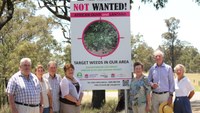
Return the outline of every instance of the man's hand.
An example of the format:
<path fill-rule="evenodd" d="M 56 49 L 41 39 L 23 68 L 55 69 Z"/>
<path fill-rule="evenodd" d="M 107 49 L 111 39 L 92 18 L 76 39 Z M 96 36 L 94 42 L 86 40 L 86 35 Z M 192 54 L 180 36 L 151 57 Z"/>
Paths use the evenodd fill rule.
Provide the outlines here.
<path fill-rule="evenodd" d="M 40 113 L 43 113 L 43 109 L 44 109 L 41 105 L 40 107 Z"/>
<path fill-rule="evenodd" d="M 76 104 L 77 106 L 81 105 L 81 101 L 79 99 Z"/>
<path fill-rule="evenodd" d="M 152 83 L 151 87 L 154 89 L 158 88 L 159 87 L 158 83 Z"/>
<path fill-rule="evenodd" d="M 172 104 L 172 100 L 173 96 L 169 96 L 168 101 L 168 105 L 171 105 Z"/>
<path fill-rule="evenodd" d="M 53 113 L 53 109 L 54 108 L 50 107 L 50 112 L 48 113 Z"/>

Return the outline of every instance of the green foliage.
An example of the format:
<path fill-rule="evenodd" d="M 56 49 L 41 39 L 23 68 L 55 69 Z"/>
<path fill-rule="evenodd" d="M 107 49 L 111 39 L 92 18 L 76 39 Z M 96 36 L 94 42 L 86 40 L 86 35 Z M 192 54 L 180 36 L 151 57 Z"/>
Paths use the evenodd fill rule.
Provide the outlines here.
<path fill-rule="evenodd" d="M 51 34 L 51 30 L 55 25 L 55 23 L 52 18 L 48 18 L 43 16 L 34 16 L 34 12 L 30 12 L 29 7 L 27 8 L 23 8 L 19 7 L 21 8 L 16 8 L 15 12 L 11 21 L 8 23 L 6 25 L 0 32 L 1 36 L 0 49 L 1 54 L 0 55 L 0 71 L 3 75 L 10 76 L 18 70 L 19 62 L 21 58 L 26 57 L 30 57 L 32 60 L 33 68 L 38 64 L 43 64 L 44 66 L 45 67 L 49 61 L 55 58 L 59 58 L 59 53 L 63 52 L 62 51 L 61 45 L 55 40 Z"/>
<path fill-rule="evenodd" d="M 0 113 L 11 113 L 11 112 L 10 108 L 8 104 L 5 105 L 0 108 Z"/>
<path fill-rule="evenodd" d="M 152 60 L 153 62 L 153 54 L 152 56 L 153 52 L 153 49 L 151 47 L 147 47 L 149 46 L 145 43 L 142 43 L 142 45 L 141 43 L 135 51 L 135 56 L 134 60 L 136 61 L 140 61 L 141 62 L 144 64 L 144 71 L 148 72 L 147 71 L 149 70 L 153 63 Z"/>
<path fill-rule="evenodd" d="M 200 0 L 195 0 L 195 1 L 199 6 L 200 4 Z"/>
<path fill-rule="evenodd" d="M 171 18 L 165 20 L 166 25 L 168 28 L 168 32 L 163 33 L 162 36 L 165 40 L 162 46 L 159 47 L 164 51 L 165 55 L 165 62 L 172 65 L 173 68 L 176 64 L 182 63 L 181 64 L 185 65 L 187 72 L 193 73 L 198 72 L 199 72 L 199 67 L 198 65 L 200 64 L 199 55 L 200 55 L 197 49 L 192 46 L 188 45 L 188 43 L 183 41 L 179 40 L 177 34 L 178 34 L 177 30 L 180 26 L 179 27 L 180 20 L 176 19 L 175 17 L 171 17 Z"/>
<path fill-rule="evenodd" d="M 186 72 L 189 73 L 196 73 L 200 72 L 199 66 L 200 62 L 200 54 L 199 54 L 197 49 L 191 46 L 185 46 L 187 47 L 183 47 L 181 51 L 182 54 L 181 55 L 177 60 L 177 64 L 179 63 L 183 64 L 186 68 Z"/>
<path fill-rule="evenodd" d="M 199 86 L 195 86 L 195 92 L 200 92 L 200 87 Z"/>
<path fill-rule="evenodd" d="M 67 63 L 71 63 L 71 45 L 67 45 L 64 50 L 64 62 Z"/>
<path fill-rule="evenodd" d="M 153 4 L 153 5 L 157 10 L 165 7 L 165 4 L 169 1 L 167 0 L 155 0 L 157 1 L 153 0 L 141 0 L 142 3 L 147 4 L 148 3 Z M 130 0 L 130 3 L 134 3 L 134 0 Z"/>
<path fill-rule="evenodd" d="M 169 53 L 166 55 L 169 55 L 170 63 L 172 66 L 173 69 L 175 65 L 175 60 L 176 62 L 175 58 L 178 57 L 180 56 L 178 56 L 180 52 L 181 51 L 176 51 L 175 48 L 175 46 L 179 45 L 178 49 L 179 48 L 181 48 L 182 44 L 180 40 L 176 38 L 179 36 L 177 36 L 178 32 L 177 31 L 180 26 L 179 27 L 180 20 L 175 18 L 176 17 L 172 17 L 170 18 L 165 20 L 166 25 L 168 29 L 168 32 L 163 33 L 162 36 L 165 40 L 164 44 L 166 48 L 164 49 L 166 50 L 165 53 Z M 176 57 L 175 56 L 175 52 L 178 53 Z"/>
<path fill-rule="evenodd" d="M 112 49 L 116 47 L 118 42 L 118 35 L 116 29 L 110 24 L 106 22 L 102 21 L 97 21 L 99 22 L 95 22 L 88 27 L 88 28 L 84 33 L 84 41 L 85 45 L 87 48 L 88 49 L 92 51 L 94 50 L 96 51 L 103 50 Z"/>
<path fill-rule="evenodd" d="M 139 61 L 143 63 L 144 65 L 144 71 L 146 71 L 146 73 L 154 62 L 153 61 L 153 48 L 149 47 L 142 39 L 142 35 L 138 34 L 139 35 L 132 36 L 131 41 L 132 49 L 131 53 L 132 57 L 132 61 L 134 62 Z"/>

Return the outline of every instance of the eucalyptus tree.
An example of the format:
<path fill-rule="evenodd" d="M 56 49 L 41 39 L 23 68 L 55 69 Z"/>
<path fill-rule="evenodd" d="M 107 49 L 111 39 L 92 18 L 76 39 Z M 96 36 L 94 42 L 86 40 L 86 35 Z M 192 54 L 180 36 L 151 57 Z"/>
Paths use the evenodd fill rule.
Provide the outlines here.
<path fill-rule="evenodd" d="M 171 51 L 168 53 L 170 55 L 170 59 L 172 66 L 172 68 L 174 68 L 175 60 L 175 52 L 174 54 L 175 49 L 175 45 L 176 45 L 180 44 L 180 40 L 178 38 L 178 33 L 177 31 L 180 26 L 179 27 L 180 20 L 175 18 L 176 17 L 172 17 L 168 19 L 165 19 L 165 22 L 168 29 L 168 32 L 163 33 L 162 36 L 166 41 L 163 43 L 165 43 L 164 45 L 166 46 L 166 50 L 167 48 Z"/>
<path fill-rule="evenodd" d="M 6 23 L 11 20 L 14 10 L 14 2 L 13 4 L 12 0 L 4 0 L 0 1 L 0 31 Z"/>
<path fill-rule="evenodd" d="M 131 49 L 132 60 L 133 62 L 138 61 L 142 62 L 144 65 L 144 71 L 146 71 L 147 72 L 151 66 L 153 62 L 152 63 L 153 59 L 153 48 L 148 46 L 148 44 L 143 40 L 142 39 L 143 35 L 139 34 L 138 34 L 134 36 L 133 35 L 131 39 L 132 51 Z"/>
<path fill-rule="evenodd" d="M 27 0 L 1 0 L 0 3 L 0 31 L 2 29 L 4 25 L 10 21 L 12 19 L 15 8 L 15 5 L 25 2 Z"/>
<path fill-rule="evenodd" d="M 47 63 L 50 59 L 55 57 L 54 53 L 62 52 L 62 49 L 60 45 L 57 41 L 51 34 L 52 31 L 51 31 L 55 24 L 54 20 L 52 18 L 48 18 L 44 16 L 35 16 L 30 7 L 25 8 L 20 6 L 16 8 L 12 20 L 9 21 L 3 28 L 0 32 L 1 36 L 0 47 L 0 72 L 4 75 L 10 76 L 12 74 L 18 70 L 18 64 L 20 59 L 24 57 L 29 57 L 32 59 L 33 65 L 34 66 L 39 63 L 46 65 Z"/>
<path fill-rule="evenodd" d="M 186 72 L 189 73 L 199 73 L 200 71 L 199 67 L 200 61 L 200 52 L 199 54 L 198 49 L 193 47 L 193 46 L 188 45 L 183 47 L 181 52 L 182 54 L 177 61 L 177 65 L 179 63 L 183 64 L 186 68 Z"/>

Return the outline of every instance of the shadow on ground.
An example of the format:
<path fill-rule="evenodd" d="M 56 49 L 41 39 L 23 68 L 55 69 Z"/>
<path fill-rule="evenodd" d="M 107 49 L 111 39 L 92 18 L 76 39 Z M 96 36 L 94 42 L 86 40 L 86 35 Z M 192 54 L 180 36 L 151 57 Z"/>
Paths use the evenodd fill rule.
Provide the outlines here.
<path fill-rule="evenodd" d="M 192 107 L 193 113 L 200 113 L 200 100 L 195 100 L 197 101 L 191 101 L 191 105 Z"/>

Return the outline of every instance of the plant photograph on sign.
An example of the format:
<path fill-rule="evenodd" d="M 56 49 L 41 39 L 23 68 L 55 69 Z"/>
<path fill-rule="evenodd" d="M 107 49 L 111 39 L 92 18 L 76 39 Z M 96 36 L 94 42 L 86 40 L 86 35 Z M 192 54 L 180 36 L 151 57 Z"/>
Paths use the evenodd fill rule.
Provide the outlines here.
<path fill-rule="evenodd" d="M 88 25 L 85 29 L 83 33 L 83 44 L 86 50 L 90 53 L 95 56 L 102 57 L 107 56 L 114 52 L 117 47 L 119 43 L 119 34 L 116 28 L 111 22 L 104 20 L 96 20 L 98 21 L 94 21 L 89 24 Z"/>

